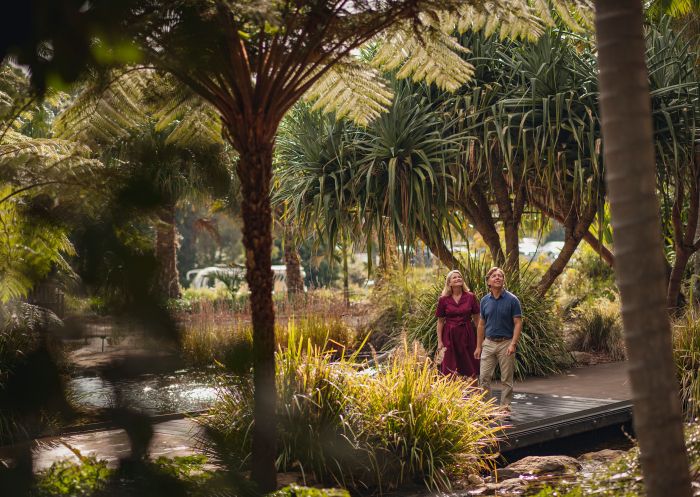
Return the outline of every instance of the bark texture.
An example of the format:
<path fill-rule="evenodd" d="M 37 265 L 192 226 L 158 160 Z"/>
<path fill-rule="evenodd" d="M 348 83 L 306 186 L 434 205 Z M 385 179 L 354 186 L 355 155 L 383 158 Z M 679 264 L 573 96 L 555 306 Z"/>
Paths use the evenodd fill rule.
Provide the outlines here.
<path fill-rule="evenodd" d="M 158 291 L 163 299 L 175 299 L 180 298 L 181 294 L 179 283 L 179 276 L 177 266 L 177 251 L 178 247 L 177 232 L 175 221 L 175 204 L 173 203 L 160 211 L 159 216 L 159 220 L 156 226 L 156 258 L 158 262 Z"/>
<path fill-rule="evenodd" d="M 286 283 L 288 298 L 293 301 L 299 295 L 303 294 L 304 290 L 304 283 L 301 271 L 301 262 L 297 249 L 291 226 L 285 223 L 284 230 L 284 259 L 286 267 Z"/>
<path fill-rule="evenodd" d="M 656 185 L 650 97 L 645 57 L 642 4 L 639 0 L 597 0 L 596 5 L 596 25 L 599 59 L 602 126 L 607 185 L 611 207 L 616 259 L 615 270 L 622 301 L 622 311 L 629 362 L 629 374 L 633 393 L 635 430 L 641 451 L 640 458 L 648 497 L 688 497 L 692 495 L 687 457 L 684 440 L 681 410 L 672 355 L 670 325 L 666 308 L 666 277 Z"/>
<path fill-rule="evenodd" d="M 272 141 L 256 135 L 249 129 L 251 148 L 241 152 L 237 173 L 241 183 L 242 201 L 241 206 L 243 221 L 243 243 L 246 253 L 246 279 L 251 292 L 250 300 L 253 328 L 254 380 L 254 424 L 252 442 L 251 477 L 258 485 L 260 492 L 266 493 L 276 489 L 276 393 L 274 351 L 275 347 L 274 330 L 275 317 L 272 297 L 273 283 L 273 273 L 271 267 L 272 219 L 269 195 L 272 170 Z"/>

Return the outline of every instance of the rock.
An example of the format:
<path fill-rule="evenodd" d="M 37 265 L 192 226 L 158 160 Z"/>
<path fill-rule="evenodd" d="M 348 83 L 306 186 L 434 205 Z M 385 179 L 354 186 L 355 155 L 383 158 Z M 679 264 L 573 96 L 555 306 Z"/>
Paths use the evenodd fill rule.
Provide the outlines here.
<path fill-rule="evenodd" d="M 584 364 L 586 365 L 591 364 L 594 360 L 593 355 L 587 352 L 579 351 L 572 351 L 571 353 L 576 363 L 580 364 Z"/>
<path fill-rule="evenodd" d="M 581 469 L 582 465 L 575 459 L 568 456 L 556 455 L 554 456 L 529 456 L 524 458 L 496 471 L 496 477 L 500 480 L 505 480 L 515 478 L 524 475 L 539 475 L 548 474 L 553 475 L 572 474 Z"/>
<path fill-rule="evenodd" d="M 478 475 L 474 474 L 470 474 L 469 476 L 468 474 L 467 481 L 472 485 L 479 486 L 484 485 L 484 479 L 482 478 Z"/>
<path fill-rule="evenodd" d="M 501 493 L 509 494 L 512 493 L 518 493 L 522 492 L 523 488 L 530 483 L 528 480 L 522 479 L 516 477 L 503 480 L 496 483 L 487 483 L 485 486 L 487 490 L 493 492 L 497 495 Z"/>
<path fill-rule="evenodd" d="M 599 451 L 586 453 L 580 456 L 579 456 L 578 460 L 582 462 L 591 462 L 606 463 L 611 462 L 623 456 L 626 452 L 622 450 L 604 449 Z"/>

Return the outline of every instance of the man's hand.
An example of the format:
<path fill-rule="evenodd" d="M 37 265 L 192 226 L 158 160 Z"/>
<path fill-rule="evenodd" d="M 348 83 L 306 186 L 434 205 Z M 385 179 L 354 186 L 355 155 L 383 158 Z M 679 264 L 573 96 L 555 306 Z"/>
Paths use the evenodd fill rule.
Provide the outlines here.
<path fill-rule="evenodd" d="M 516 347 L 517 347 L 515 343 L 511 341 L 510 345 L 508 346 L 507 353 L 508 356 L 513 355 L 516 351 Z"/>
<path fill-rule="evenodd" d="M 481 348 L 477 346 L 475 350 L 474 355 L 475 359 L 480 359 L 481 353 Z"/>

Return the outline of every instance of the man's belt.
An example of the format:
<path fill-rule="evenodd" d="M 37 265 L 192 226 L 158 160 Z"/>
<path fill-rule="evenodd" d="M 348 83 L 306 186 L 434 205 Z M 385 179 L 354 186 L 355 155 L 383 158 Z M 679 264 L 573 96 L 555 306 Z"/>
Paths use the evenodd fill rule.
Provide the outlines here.
<path fill-rule="evenodd" d="M 494 342 L 500 343 L 501 342 L 508 341 L 512 340 L 512 337 L 486 337 L 486 339 L 491 341 Z"/>

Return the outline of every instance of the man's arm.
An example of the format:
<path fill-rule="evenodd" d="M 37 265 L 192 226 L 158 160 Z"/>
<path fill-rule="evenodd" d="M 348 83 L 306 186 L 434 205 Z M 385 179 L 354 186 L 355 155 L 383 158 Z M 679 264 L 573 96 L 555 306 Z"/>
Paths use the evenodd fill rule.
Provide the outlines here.
<path fill-rule="evenodd" d="M 511 355 L 515 353 L 518 341 L 520 337 L 522 329 L 522 316 L 517 316 L 513 318 L 514 328 L 513 337 L 509 346 L 507 350 L 507 354 Z"/>
<path fill-rule="evenodd" d="M 485 337 L 485 321 L 480 314 L 475 316 L 478 320 L 477 329 L 477 342 L 474 354 L 475 359 L 480 359 L 482 347 Z"/>

